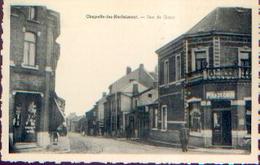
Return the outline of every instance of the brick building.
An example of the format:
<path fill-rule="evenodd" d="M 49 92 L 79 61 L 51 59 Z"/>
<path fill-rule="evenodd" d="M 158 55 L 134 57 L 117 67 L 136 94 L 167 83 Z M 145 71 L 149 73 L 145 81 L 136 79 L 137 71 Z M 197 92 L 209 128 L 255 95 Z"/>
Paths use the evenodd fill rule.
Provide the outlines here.
<path fill-rule="evenodd" d="M 49 133 L 57 128 L 55 127 L 64 122 L 64 112 L 65 101 L 58 97 L 55 92 L 55 79 L 57 63 L 60 55 L 60 47 L 56 40 L 60 33 L 60 17 L 58 13 L 41 6 L 11 6 L 10 25 L 10 76 L 10 84 L 9 117 L 9 134 L 14 143 L 25 142 L 34 142 L 44 147 L 50 143 L 50 138 Z M 53 119 L 56 119 L 55 123 L 53 123 Z"/>
<path fill-rule="evenodd" d="M 244 8 L 216 8 L 186 33 L 180 36 L 156 51 L 158 55 L 159 73 L 159 101 L 158 130 L 151 131 L 150 136 L 153 138 L 171 142 L 179 142 L 178 131 L 181 125 L 186 124 L 190 130 L 190 145 L 194 145 L 207 147 L 212 146 L 220 146 L 243 147 L 245 138 L 250 137 L 251 129 L 251 10 Z"/>

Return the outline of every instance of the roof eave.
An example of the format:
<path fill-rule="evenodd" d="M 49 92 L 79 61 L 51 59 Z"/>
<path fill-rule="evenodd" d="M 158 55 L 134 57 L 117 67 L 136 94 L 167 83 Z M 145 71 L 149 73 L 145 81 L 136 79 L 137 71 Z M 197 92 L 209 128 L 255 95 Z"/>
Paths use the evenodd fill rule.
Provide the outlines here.
<path fill-rule="evenodd" d="M 242 36 L 246 36 L 250 37 L 252 35 L 248 33 L 243 33 L 227 32 L 215 31 L 211 31 L 209 32 L 192 33 L 190 34 L 184 34 L 173 40 L 163 46 L 154 52 L 159 56 L 161 56 L 161 53 L 162 55 L 164 51 L 176 43 L 183 39 L 185 39 L 191 37 L 197 37 L 211 35 L 225 35 Z"/>

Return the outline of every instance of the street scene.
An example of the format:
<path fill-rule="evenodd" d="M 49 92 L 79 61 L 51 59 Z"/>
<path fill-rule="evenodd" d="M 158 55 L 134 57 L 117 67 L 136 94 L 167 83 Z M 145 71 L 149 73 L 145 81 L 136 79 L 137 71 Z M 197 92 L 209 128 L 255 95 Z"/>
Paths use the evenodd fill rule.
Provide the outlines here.
<path fill-rule="evenodd" d="M 64 154 L 68 153 L 83 154 L 179 154 L 251 154 L 251 148 L 251 58 L 251 9 L 242 7 L 214 7 L 212 11 L 202 17 L 185 32 L 172 37 L 163 45 L 153 47 L 152 51 L 156 58 L 153 70 L 147 67 L 146 60 L 140 61 L 136 67 L 131 67 L 131 63 L 124 64 L 122 69 L 116 69 L 108 72 L 109 67 L 103 68 L 104 63 L 108 63 L 109 55 L 105 56 L 104 48 L 95 48 L 100 54 L 100 67 L 91 71 L 84 69 L 84 74 L 79 74 L 77 80 L 73 79 L 74 86 L 65 86 L 67 82 L 57 83 L 56 78 L 63 72 L 57 72 L 58 62 L 64 58 L 62 53 L 67 51 L 62 50 L 58 39 L 61 34 L 62 24 L 59 11 L 55 11 L 45 6 L 16 6 L 11 6 L 10 21 L 10 78 L 9 101 L 9 153 L 51 153 Z M 96 100 L 90 91 L 85 97 L 83 113 L 79 114 L 77 106 L 82 104 L 80 92 L 86 89 L 93 91 L 98 83 L 101 87 L 97 90 L 98 96 Z M 105 85 L 93 78 L 88 78 L 91 72 L 100 72 L 102 76 L 95 76 L 109 79 Z M 81 61 L 76 51 L 70 54 L 71 58 Z M 78 64 L 73 65 L 64 67 L 64 75 L 68 74 L 65 70 L 75 68 Z M 107 74 L 115 72 L 115 70 L 123 71 L 110 78 Z M 65 97 L 62 92 L 69 89 L 71 93 Z M 82 88 L 77 88 L 79 82 Z M 63 90 L 56 90 L 61 88 L 63 84 Z M 84 85 L 90 81 L 90 85 Z M 122 43 L 118 41 L 116 45 Z M 126 53 L 128 48 L 124 48 Z M 86 61 L 91 61 L 89 57 Z M 66 99 L 71 97 L 75 99 Z"/>
<path fill-rule="evenodd" d="M 60 154 L 64 153 L 87 154 L 114 154 L 118 153 L 123 154 L 133 154 L 137 153 L 142 154 L 151 154 L 155 153 L 160 154 L 183 154 L 182 150 L 177 144 L 173 145 L 165 144 L 160 144 L 157 142 L 143 142 L 136 140 L 128 140 L 124 138 L 108 138 L 102 137 L 84 136 L 80 134 L 76 133 L 69 133 L 67 137 L 60 137 L 58 144 L 51 144 L 46 148 L 42 148 L 38 146 L 32 145 L 29 148 L 20 146 L 17 150 L 18 153 L 56 153 Z M 201 153 L 216 154 L 248 154 L 248 151 L 242 150 L 235 150 L 235 151 L 228 149 L 219 148 L 215 148 L 214 150 L 210 149 L 191 147 L 188 152 L 188 154 L 197 154 Z"/>

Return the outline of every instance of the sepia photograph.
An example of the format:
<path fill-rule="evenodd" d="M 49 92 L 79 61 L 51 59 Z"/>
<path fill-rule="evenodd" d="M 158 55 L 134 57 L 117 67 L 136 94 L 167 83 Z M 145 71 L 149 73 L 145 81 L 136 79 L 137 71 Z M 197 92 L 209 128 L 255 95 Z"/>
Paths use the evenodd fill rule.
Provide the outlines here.
<path fill-rule="evenodd" d="M 24 160 L 94 161 L 123 161 L 129 157 L 128 161 L 179 162 L 189 162 L 198 163 L 202 160 L 207 163 L 233 162 L 243 160 L 250 162 L 257 161 L 257 105 L 255 84 L 258 76 L 253 76 L 253 68 L 257 68 L 257 53 L 255 36 L 257 27 L 251 20 L 255 20 L 257 2 L 240 0 L 218 0 L 204 1 L 200 0 L 128 1 L 121 2 L 114 0 L 96 2 L 79 0 L 74 2 L 66 1 L 26 1 L 12 0 L 4 4 L 4 44 L 3 84 L 2 114 L 4 160 Z M 33 155 L 26 158 L 22 155 Z M 133 159 L 134 155 L 139 155 Z"/>

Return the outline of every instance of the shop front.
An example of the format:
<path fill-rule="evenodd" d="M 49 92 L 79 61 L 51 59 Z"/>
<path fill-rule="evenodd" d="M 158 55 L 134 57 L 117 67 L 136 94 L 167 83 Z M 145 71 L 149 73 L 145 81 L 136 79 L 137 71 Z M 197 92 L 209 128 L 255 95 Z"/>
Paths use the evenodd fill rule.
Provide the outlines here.
<path fill-rule="evenodd" d="M 14 142 L 36 142 L 37 140 L 37 131 L 39 130 L 40 118 L 41 109 L 42 105 L 41 96 L 40 94 L 22 93 L 18 93 L 15 95 L 14 112 L 13 123 L 14 138 Z"/>
<path fill-rule="evenodd" d="M 245 138 L 250 137 L 251 129 L 251 98 L 243 96 L 235 90 L 207 90 L 205 87 L 204 100 L 200 97 L 191 97 L 188 101 L 188 111 L 187 120 L 190 131 L 190 144 L 192 145 L 208 147 L 224 147 L 241 148 L 245 147 Z"/>

